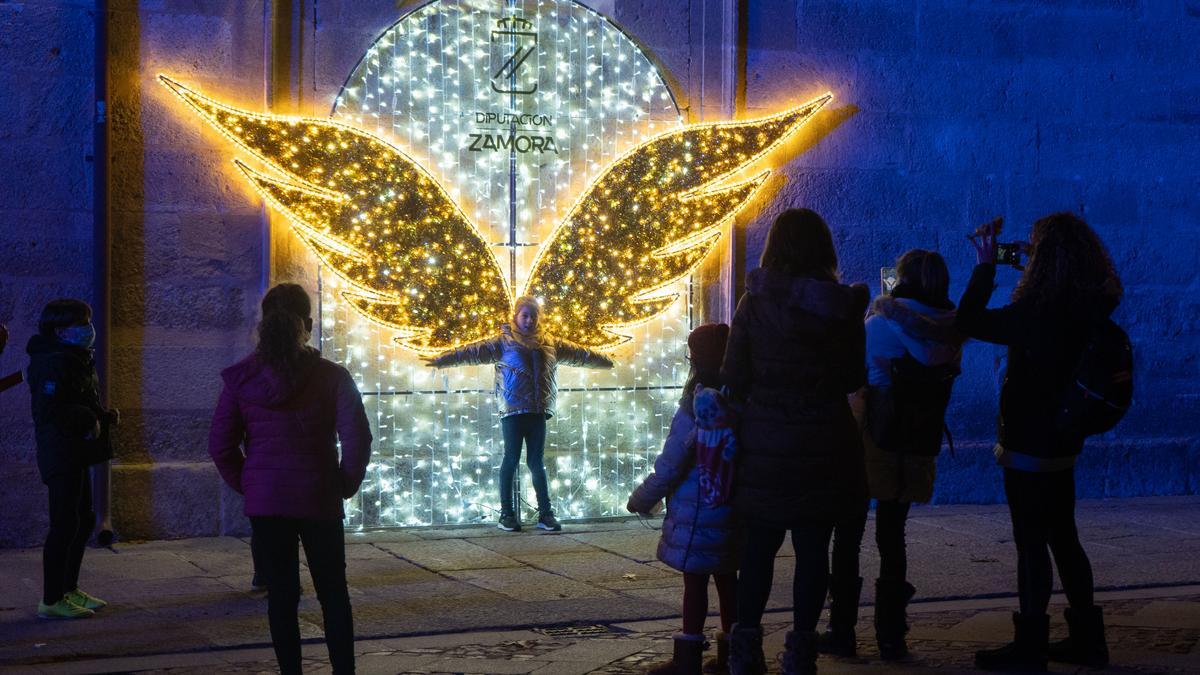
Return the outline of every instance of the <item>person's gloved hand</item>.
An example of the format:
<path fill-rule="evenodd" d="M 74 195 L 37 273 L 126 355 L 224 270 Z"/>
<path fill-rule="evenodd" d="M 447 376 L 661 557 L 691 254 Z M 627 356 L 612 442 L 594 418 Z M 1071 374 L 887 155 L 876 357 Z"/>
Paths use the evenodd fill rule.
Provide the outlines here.
<path fill-rule="evenodd" d="M 639 500 L 635 499 L 635 495 L 631 495 L 626 504 L 626 508 L 630 513 L 648 515 L 654 509 L 654 504 L 646 504 Z"/>

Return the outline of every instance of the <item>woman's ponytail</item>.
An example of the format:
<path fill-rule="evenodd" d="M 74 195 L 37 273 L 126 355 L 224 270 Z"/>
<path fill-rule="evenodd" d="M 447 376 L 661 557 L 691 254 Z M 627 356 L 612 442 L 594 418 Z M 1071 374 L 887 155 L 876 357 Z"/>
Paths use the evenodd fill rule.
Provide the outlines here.
<path fill-rule="evenodd" d="M 307 351 L 306 345 L 308 330 L 305 320 L 311 317 L 311 302 L 306 291 L 298 284 L 284 283 L 271 288 L 264 297 L 262 303 L 262 318 L 258 326 L 258 338 L 257 353 L 266 364 L 288 380 L 292 379 Z"/>

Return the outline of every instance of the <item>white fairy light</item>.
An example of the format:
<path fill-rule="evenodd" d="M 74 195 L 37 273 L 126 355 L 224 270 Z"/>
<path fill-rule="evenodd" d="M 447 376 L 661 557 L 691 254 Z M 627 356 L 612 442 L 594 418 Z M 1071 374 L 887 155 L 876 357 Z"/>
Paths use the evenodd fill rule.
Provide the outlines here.
<path fill-rule="evenodd" d="M 391 141 L 432 172 L 479 225 L 506 273 L 515 261 L 514 288 L 522 287 L 536 256 L 537 246 L 507 247 L 511 225 L 523 244 L 543 244 L 573 201 L 600 168 L 655 133 L 680 125 L 681 118 L 663 78 L 637 46 L 602 16 L 570 0 L 518 0 L 512 3 L 436 2 L 420 8 L 386 31 L 337 97 L 335 118 L 352 122 Z M 374 454 L 360 496 L 346 503 L 349 527 L 412 526 L 493 520 L 503 446 L 492 393 L 490 365 L 433 372 L 393 341 L 395 332 L 366 320 L 339 299 L 345 284 L 332 274 L 322 273 L 322 350 L 328 358 L 355 365 L 369 383 L 364 400 L 373 420 Z M 664 438 L 686 370 L 684 341 L 691 317 L 686 299 L 632 331 L 632 342 L 616 354 L 618 368 L 608 371 L 559 368 L 558 415 L 548 423 L 546 462 L 554 505 L 566 519 L 622 514 L 629 489 L 645 475 Z M 469 150 L 470 136 L 488 125 L 506 135 L 504 126 L 477 124 L 474 113 L 534 113 L 549 117 L 550 124 L 520 126 L 523 131 L 554 138 L 556 153 L 517 154 L 516 211 L 510 223 L 509 152 Z M 501 18 L 530 20 L 538 42 L 519 75 L 536 74 L 538 89 L 528 110 L 518 95 L 497 95 L 490 77 L 512 49 L 489 39 Z M 524 476 L 523 498 L 533 504 L 532 487 Z"/>

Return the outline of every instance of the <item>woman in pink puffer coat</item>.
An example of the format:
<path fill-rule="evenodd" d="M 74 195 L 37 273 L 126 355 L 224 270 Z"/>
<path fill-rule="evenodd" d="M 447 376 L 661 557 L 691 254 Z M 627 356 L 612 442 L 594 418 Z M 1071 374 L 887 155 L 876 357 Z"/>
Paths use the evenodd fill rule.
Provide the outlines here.
<path fill-rule="evenodd" d="M 311 303 L 305 289 L 295 284 L 279 284 L 263 298 L 258 347 L 254 353 L 221 373 L 224 384 L 210 430 L 209 451 L 225 483 L 244 496 L 244 509 L 252 524 L 257 564 L 263 565 L 268 587 L 268 614 L 272 640 L 281 673 L 301 673 L 300 633 L 297 614 L 299 594 L 298 543 L 302 544 L 322 609 L 326 641 L 334 674 L 354 672 L 352 616 L 346 581 L 342 501 L 356 493 L 364 477 L 372 438 L 359 391 L 349 372 L 306 345 L 312 330 Z"/>

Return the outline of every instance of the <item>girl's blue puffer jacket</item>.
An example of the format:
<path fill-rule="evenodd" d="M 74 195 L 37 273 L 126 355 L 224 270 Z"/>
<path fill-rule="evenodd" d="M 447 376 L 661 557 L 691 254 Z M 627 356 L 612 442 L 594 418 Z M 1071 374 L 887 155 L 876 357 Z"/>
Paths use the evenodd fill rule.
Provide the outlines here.
<path fill-rule="evenodd" d="M 699 474 L 694 462 L 694 423 L 690 396 L 685 405 L 681 405 L 675 414 L 664 446 L 654 465 L 654 470 L 632 494 L 629 501 L 630 508 L 638 512 L 648 512 L 660 499 L 667 498 L 667 510 L 657 551 L 658 560 L 681 572 L 710 574 L 732 572 L 737 569 L 739 538 L 732 507 L 727 504 L 715 507 L 701 504 L 699 500 L 700 491 Z"/>

